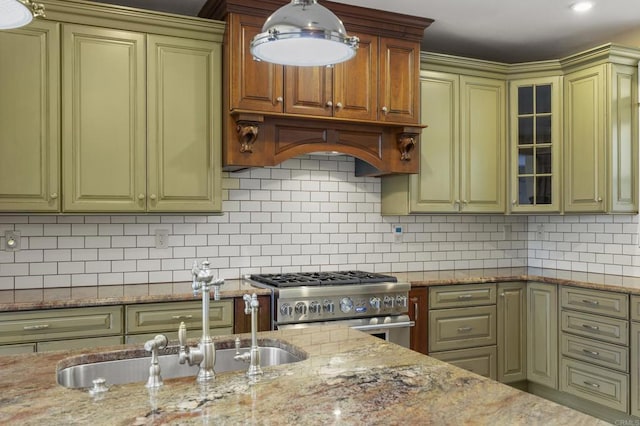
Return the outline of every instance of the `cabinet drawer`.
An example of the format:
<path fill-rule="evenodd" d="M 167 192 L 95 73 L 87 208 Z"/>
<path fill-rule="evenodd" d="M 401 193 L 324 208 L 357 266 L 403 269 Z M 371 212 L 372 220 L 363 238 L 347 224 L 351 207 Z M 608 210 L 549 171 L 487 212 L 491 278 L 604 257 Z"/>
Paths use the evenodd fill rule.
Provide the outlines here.
<path fill-rule="evenodd" d="M 630 311 L 631 320 L 636 321 L 640 321 L 640 296 L 633 295 L 635 296 L 631 296 L 630 303 Z"/>
<path fill-rule="evenodd" d="M 439 286 L 431 287 L 429 295 L 429 309 L 453 308 L 469 306 L 490 305 L 496 303 L 496 284 L 472 284 L 470 285 L 461 285 Z"/>
<path fill-rule="evenodd" d="M 496 345 L 496 306 L 482 306 L 466 308 L 429 311 L 429 352 L 467 348 L 479 346 Z"/>
<path fill-rule="evenodd" d="M 629 315 L 629 308 L 628 295 L 620 293 L 586 289 L 582 288 L 566 286 L 561 286 L 561 307 L 578 310 L 585 312 L 606 315 L 619 318 L 628 319 Z"/>
<path fill-rule="evenodd" d="M 202 329 L 202 307 L 201 302 L 172 302 L 168 303 L 161 303 L 130 305 L 126 305 L 126 334 L 148 333 L 170 331 L 177 331 L 180 323 L 184 322 L 188 330 L 195 329 Z M 233 300 L 210 301 L 210 328 L 233 327 Z"/>
<path fill-rule="evenodd" d="M 4 313 L 0 314 L 0 343 L 23 342 L 30 342 L 46 340 L 70 338 L 114 335 L 123 334 L 122 311 L 122 306 L 63 309 L 55 309 L 39 311 L 31 311 Z"/>
<path fill-rule="evenodd" d="M 629 352 L 628 348 L 571 335 L 566 333 L 562 333 L 561 338 L 561 353 L 566 356 L 624 372 L 629 372 Z"/>
<path fill-rule="evenodd" d="M 588 400 L 623 412 L 627 412 L 628 406 L 628 375 L 574 360 L 571 360 L 563 357 L 561 360 L 561 381 L 560 390 L 568 393 Z"/>
<path fill-rule="evenodd" d="M 10 345 L 0 346 L 0 356 L 5 355 L 12 355 L 30 353 L 36 352 L 36 343 L 30 343 L 28 344 L 24 344 Z"/>
<path fill-rule="evenodd" d="M 444 361 L 458 367 L 472 372 L 476 374 L 496 380 L 496 361 L 497 353 L 496 346 L 484 347 L 450 351 L 436 353 L 429 356 Z"/>
<path fill-rule="evenodd" d="M 571 333 L 586 337 L 593 338 L 621 345 L 628 346 L 628 321 L 595 315 L 571 311 L 561 311 L 561 317 L 562 331 Z"/>

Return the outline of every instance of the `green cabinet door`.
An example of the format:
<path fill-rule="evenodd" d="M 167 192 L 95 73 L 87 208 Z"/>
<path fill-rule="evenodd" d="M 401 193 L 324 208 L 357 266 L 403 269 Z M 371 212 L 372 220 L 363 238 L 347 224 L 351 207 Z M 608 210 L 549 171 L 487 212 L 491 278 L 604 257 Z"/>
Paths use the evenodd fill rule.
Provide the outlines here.
<path fill-rule="evenodd" d="M 147 79 L 148 173 L 147 182 L 149 211 L 197 211 L 212 212 L 221 210 L 221 65 L 221 47 L 219 43 L 165 36 L 148 35 Z"/>
<path fill-rule="evenodd" d="M 64 212 L 76 212 L 145 211 L 147 197 L 145 179 L 146 174 L 145 53 L 145 36 L 138 33 L 78 25 L 64 24 L 63 28 L 62 93 L 62 128 Z"/>
<path fill-rule="evenodd" d="M 497 311 L 498 363 L 498 381 L 505 383 L 526 380 L 526 362 L 527 358 L 526 325 L 527 316 L 526 301 L 526 283 L 521 282 L 513 283 L 498 283 Z"/>
<path fill-rule="evenodd" d="M 631 380 L 631 414 L 640 418 L 640 322 L 631 322 L 631 346 L 630 350 L 631 356 L 631 367 L 630 371 L 631 375 L 630 382 Z"/>
<path fill-rule="evenodd" d="M 554 389 L 558 389 L 558 298 L 556 285 L 543 283 L 528 283 L 527 288 L 527 346 L 528 350 L 527 363 L 527 381 L 538 383 Z"/>
<path fill-rule="evenodd" d="M 59 60 L 59 24 L 47 21 L 37 20 L 28 26 L 10 31 L 0 31 L 0 211 L 59 211 L 60 190 L 59 163 L 60 148 L 59 125 Z"/>
<path fill-rule="evenodd" d="M 512 80 L 510 84 L 510 141 L 511 165 L 510 186 L 511 190 L 510 205 L 510 212 L 559 212 L 561 207 L 561 134 L 561 97 L 562 93 L 561 78 L 557 76 Z"/>
<path fill-rule="evenodd" d="M 570 73 L 565 76 L 564 85 L 565 119 L 564 126 L 565 132 L 564 141 L 565 145 L 564 162 L 564 212 L 604 212 L 606 204 L 605 195 L 606 164 L 605 159 L 606 130 L 604 121 L 605 99 L 605 87 L 606 65 L 598 65 L 590 68 Z"/>
<path fill-rule="evenodd" d="M 461 168 L 460 193 L 461 211 L 471 213 L 505 213 L 506 181 L 506 83 L 500 80 L 481 77 L 461 76 L 460 81 L 461 102 L 460 117 L 460 154 Z"/>

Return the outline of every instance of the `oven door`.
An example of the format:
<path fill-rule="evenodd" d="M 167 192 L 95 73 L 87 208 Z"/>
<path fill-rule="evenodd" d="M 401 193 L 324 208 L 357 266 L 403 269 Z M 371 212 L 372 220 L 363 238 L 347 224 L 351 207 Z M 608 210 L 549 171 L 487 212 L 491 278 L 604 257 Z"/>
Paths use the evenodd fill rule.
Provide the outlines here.
<path fill-rule="evenodd" d="M 407 348 L 410 348 L 410 329 L 416 324 L 406 315 L 396 315 L 392 316 L 354 319 L 347 320 L 327 321 L 311 322 L 291 324 L 276 324 L 277 329 L 307 328 L 331 324 L 343 324 L 355 329 L 372 335 Z"/>

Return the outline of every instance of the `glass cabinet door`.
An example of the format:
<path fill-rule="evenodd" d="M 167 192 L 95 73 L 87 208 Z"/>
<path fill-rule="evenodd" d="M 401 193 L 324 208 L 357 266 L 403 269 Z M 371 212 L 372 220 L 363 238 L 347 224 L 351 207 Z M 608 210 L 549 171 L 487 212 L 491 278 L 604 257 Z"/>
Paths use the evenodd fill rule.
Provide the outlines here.
<path fill-rule="evenodd" d="M 511 109 L 511 179 L 511 212 L 547 212 L 560 210 L 559 197 L 560 182 L 559 169 L 560 138 L 559 119 L 561 114 L 559 101 L 560 77 L 551 77 L 512 81 L 510 87 Z"/>

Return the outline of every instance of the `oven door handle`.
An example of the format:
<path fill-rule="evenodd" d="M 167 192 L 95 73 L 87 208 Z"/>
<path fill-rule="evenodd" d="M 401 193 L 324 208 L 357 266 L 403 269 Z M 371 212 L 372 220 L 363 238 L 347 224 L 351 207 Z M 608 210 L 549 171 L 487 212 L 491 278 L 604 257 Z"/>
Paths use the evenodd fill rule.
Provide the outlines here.
<path fill-rule="evenodd" d="M 408 321 L 404 322 L 389 323 L 377 324 L 373 324 L 358 326 L 351 326 L 353 329 L 362 331 L 379 330 L 385 329 L 400 328 L 413 327 L 416 323 L 413 321 Z"/>

